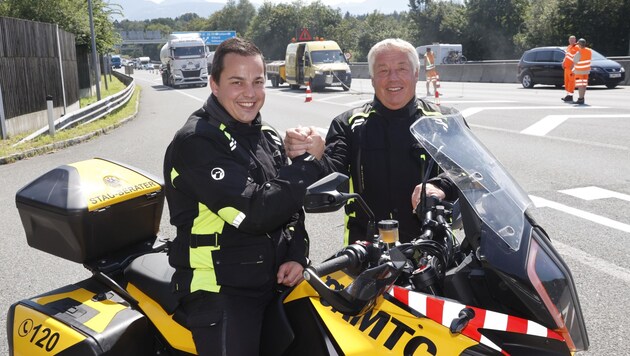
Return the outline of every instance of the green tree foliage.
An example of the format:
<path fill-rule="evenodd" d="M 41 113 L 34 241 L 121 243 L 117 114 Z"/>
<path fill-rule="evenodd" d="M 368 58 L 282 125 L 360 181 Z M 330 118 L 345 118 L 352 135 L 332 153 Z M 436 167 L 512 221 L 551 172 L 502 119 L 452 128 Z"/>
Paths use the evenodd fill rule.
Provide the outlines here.
<path fill-rule="evenodd" d="M 468 21 L 464 4 L 441 1 L 421 0 L 410 0 L 410 11 L 409 13 L 411 34 L 418 45 L 431 44 L 436 42 L 445 43 L 461 43 L 466 36 L 468 25 Z"/>
<path fill-rule="evenodd" d="M 267 59 L 284 59 L 285 50 L 287 45 L 295 35 L 295 29 L 298 24 L 296 7 L 291 4 L 282 4 L 275 5 L 269 2 L 265 2 L 259 9 L 257 15 L 252 20 L 245 36 L 257 44 L 264 54 Z"/>
<path fill-rule="evenodd" d="M 353 60 L 358 61 L 367 61 L 367 55 L 371 47 L 378 42 L 387 38 L 400 38 L 409 41 L 413 43 L 408 27 L 403 25 L 406 21 L 407 16 L 405 14 L 401 19 L 397 19 L 393 16 L 385 15 L 376 11 L 366 16 L 364 20 L 360 22 L 360 27 L 358 33 L 358 41 L 355 54 L 353 52 Z"/>
<path fill-rule="evenodd" d="M 89 13 L 87 0 L 3 0 L 0 4 L 0 15 L 48 23 L 56 23 L 65 31 L 75 34 L 77 45 L 91 45 L 91 33 L 89 23 Z M 118 33 L 114 31 L 114 26 L 110 19 L 111 15 L 120 13 L 120 6 L 101 0 L 92 0 L 93 16 L 97 49 L 98 53 L 105 53 L 111 50 L 120 40 Z"/>
<path fill-rule="evenodd" d="M 519 32 L 521 24 L 524 20 L 526 10 L 529 4 L 529 0 L 469 0 L 466 5 L 466 9 L 468 22 L 467 40 L 468 48 L 467 57 L 474 59 L 507 59 L 518 58 L 521 53 L 517 53 L 513 39 Z"/>
<path fill-rule="evenodd" d="M 252 18 L 256 15 L 256 9 L 250 1 L 246 0 L 239 0 L 237 4 L 235 0 L 229 0 L 221 10 L 217 11 L 210 16 L 206 29 L 212 31 L 220 31 L 231 30 L 236 31 L 238 36 L 244 36 Z"/>

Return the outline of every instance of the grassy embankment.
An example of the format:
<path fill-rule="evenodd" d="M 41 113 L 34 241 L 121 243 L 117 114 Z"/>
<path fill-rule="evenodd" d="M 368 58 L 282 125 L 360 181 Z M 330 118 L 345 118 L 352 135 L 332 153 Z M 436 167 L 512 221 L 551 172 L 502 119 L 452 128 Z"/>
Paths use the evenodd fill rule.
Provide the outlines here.
<path fill-rule="evenodd" d="M 120 108 L 108 115 L 100 119 L 90 123 L 81 125 L 68 129 L 56 132 L 53 138 L 47 134 L 42 135 L 30 141 L 15 145 L 19 141 L 31 133 L 26 133 L 14 136 L 4 140 L 0 140 L 0 157 L 9 157 L 13 155 L 29 151 L 29 155 L 34 155 L 57 149 L 54 144 L 94 133 L 103 132 L 115 127 L 123 121 L 135 114 L 140 89 L 137 85 L 130 100 Z M 101 82 L 101 98 L 105 98 L 118 92 L 125 88 L 124 84 L 111 75 L 111 83 L 108 76 L 108 89 L 106 89 L 102 80 Z M 97 101 L 96 95 L 92 97 L 80 99 L 80 105 L 82 108 Z"/>

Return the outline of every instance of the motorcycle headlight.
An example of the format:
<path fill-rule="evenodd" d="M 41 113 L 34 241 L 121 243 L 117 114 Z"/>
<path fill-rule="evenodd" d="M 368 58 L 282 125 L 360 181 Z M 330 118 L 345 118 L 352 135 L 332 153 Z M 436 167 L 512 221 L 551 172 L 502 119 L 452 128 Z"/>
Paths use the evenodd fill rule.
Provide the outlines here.
<path fill-rule="evenodd" d="M 589 342 L 577 294 L 570 271 L 551 245 L 536 233 L 533 233 L 527 263 L 527 274 L 532 285 L 540 297 L 556 326 L 555 331 L 564 337 L 569 349 L 574 352 L 588 349 Z"/>

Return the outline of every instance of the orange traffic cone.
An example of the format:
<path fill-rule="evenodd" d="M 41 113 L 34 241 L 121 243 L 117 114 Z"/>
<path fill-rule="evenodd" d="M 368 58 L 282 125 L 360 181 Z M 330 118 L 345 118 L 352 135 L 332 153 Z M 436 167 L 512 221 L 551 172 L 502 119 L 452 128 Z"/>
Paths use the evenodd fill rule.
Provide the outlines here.
<path fill-rule="evenodd" d="M 311 102 L 312 100 L 311 90 L 310 86 L 310 82 L 307 82 L 306 95 L 305 102 Z"/>
<path fill-rule="evenodd" d="M 435 90 L 435 103 L 436 105 L 440 105 L 440 99 L 438 90 Z"/>

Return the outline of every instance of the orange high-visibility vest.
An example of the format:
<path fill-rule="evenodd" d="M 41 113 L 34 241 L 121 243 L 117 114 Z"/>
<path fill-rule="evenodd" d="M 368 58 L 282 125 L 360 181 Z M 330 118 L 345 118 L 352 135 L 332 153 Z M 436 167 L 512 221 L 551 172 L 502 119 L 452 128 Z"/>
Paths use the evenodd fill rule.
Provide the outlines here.
<path fill-rule="evenodd" d="M 565 56 L 561 66 L 564 68 L 571 69 L 573 62 L 575 53 L 577 53 L 580 47 L 576 44 L 567 46 L 565 52 Z"/>
<path fill-rule="evenodd" d="M 573 67 L 575 75 L 580 75 L 589 74 L 591 66 L 592 52 L 590 48 L 580 48 L 576 53 L 573 58 L 574 62 L 574 67 Z"/>
<path fill-rule="evenodd" d="M 431 70 L 435 68 L 434 56 L 432 52 L 430 53 L 426 52 L 424 56 L 425 63 L 425 67 L 426 71 L 427 71 Z"/>

